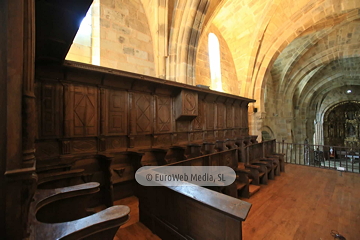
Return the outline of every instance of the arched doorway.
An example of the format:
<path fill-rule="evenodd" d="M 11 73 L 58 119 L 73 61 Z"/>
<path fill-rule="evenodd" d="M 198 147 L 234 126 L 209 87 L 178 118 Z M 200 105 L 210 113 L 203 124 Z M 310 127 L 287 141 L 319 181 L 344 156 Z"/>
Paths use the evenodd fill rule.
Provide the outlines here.
<path fill-rule="evenodd" d="M 262 141 L 265 141 L 270 140 L 275 138 L 275 137 L 272 130 L 267 126 L 264 126 L 262 129 L 261 133 L 262 137 Z"/>

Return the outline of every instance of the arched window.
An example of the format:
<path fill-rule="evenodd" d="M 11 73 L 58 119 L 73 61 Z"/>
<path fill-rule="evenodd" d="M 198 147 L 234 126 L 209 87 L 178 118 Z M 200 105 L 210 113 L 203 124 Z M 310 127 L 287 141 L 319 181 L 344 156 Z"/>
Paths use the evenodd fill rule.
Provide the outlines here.
<path fill-rule="evenodd" d="M 211 84 L 210 88 L 213 90 L 219 91 L 223 92 L 222 85 L 221 75 L 220 54 L 220 48 L 218 39 L 214 33 L 209 33 L 208 40 L 208 46 L 209 58 L 210 68 Z"/>

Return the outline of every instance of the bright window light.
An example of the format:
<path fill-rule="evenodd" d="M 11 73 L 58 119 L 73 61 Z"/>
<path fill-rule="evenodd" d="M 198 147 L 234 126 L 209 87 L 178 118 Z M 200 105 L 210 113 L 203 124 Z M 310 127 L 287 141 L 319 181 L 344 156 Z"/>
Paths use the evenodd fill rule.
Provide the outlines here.
<path fill-rule="evenodd" d="M 221 75 L 220 54 L 220 48 L 218 39 L 214 33 L 210 33 L 208 37 L 208 43 L 209 59 L 210 65 L 211 85 L 211 89 L 214 90 L 223 92 L 222 86 Z"/>
<path fill-rule="evenodd" d="M 92 7 L 90 7 L 86 15 L 83 19 L 81 23 L 77 33 L 75 37 L 74 42 L 82 45 L 89 46 L 90 48 L 91 44 L 92 24 L 92 18 L 91 14 L 92 10 Z"/>
<path fill-rule="evenodd" d="M 352 92 L 353 91 L 349 89 L 349 90 L 346 91 L 347 94 L 348 92 L 348 94 Z"/>

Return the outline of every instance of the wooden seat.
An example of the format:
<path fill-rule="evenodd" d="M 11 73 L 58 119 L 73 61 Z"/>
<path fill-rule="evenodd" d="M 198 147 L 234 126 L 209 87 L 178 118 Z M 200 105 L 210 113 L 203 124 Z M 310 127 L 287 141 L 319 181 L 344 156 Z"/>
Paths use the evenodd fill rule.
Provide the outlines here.
<path fill-rule="evenodd" d="M 114 206 L 95 214 L 88 216 L 87 207 L 86 203 L 89 197 L 100 190 L 99 183 L 92 182 L 69 187 L 41 190 L 37 190 L 34 196 L 34 200 L 30 206 L 29 217 L 29 224 L 31 232 L 29 239 L 33 240 L 40 239 L 45 239 L 49 240 L 56 239 L 65 239 L 69 240 L 76 239 L 105 239 L 112 240 L 119 227 L 129 219 L 130 208 L 126 206 Z"/>
<path fill-rule="evenodd" d="M 205 142 L 202 144 L 202 148 L 201 150 L 202 154 L 210 154 L 215 152 L 215 143 L 211 142 Z"/>
<path fill-rule="evenodd" d="M 203 155 L 201 151 L 201 147 L 203 147 L 199 144 L 188 144 L 186 148 L 185 155 L 187 159 L 198 157 L 202 155 Z"/>
<path fill-rule="evenodd" d="M 150 148 L 148 149 L 142 149 L 139 151 L 144 153 L 144 154 L 141 159 L 141 164 L 140 162 L 141 167 L 144 166 L 157 166 L 164 165 L 166 164 L 165 157 L 167 153 L 167 150 L 159 148 Z"/>
<path fill-rule="evenodd" d="M 285 172 L 285 157 L 284 159 L 285 154 L 283 153 L 277 153 L 276 150 L 276 140 L 274 139 L 270 140 L 268 140 L 263 142 L 263 149 L 264 157 L 269 158 L 277 158 L 280 166 L 279 168 L 280 172 Z"/>
<path fill-rule="evenodd" d="M 267 178 L 270 180 L 274 180 L 275 178 L 274 170 L 274 166 L 271 161 L 267 161 L 263 159 L 255 159 L 250 162 L 250 165 L 260 166 L 263 170 L 262 172 L 266 171 L 265 172 L 266 175 L 267 173 Z M 264 167 L 265 165 L 265 168 L 263 168 Z"/>
<path fill-rule="evenodd" d="M 236 179 L 234 183 L 235 183 L 236 189 L 236 194 L 234 197 L 238 198 L 239 197 L 250 198 L 249 186 L 250 184 L 249 179 L 250 171 L 243 169 L 237 169 L 235 170 L 236 174 Z"/>
<path fill-rule="evenodd" d="M 186 159 L 185 152 L 185 147 L 179 146 L 171 146 L 165 156 L 165 160 L 166 164 L 168 164 L 180 161 Z"/>
<path fill-rule="evenodd" d="M 268 182 L 268 175 L 266 174 L 267 170 L 265 166 L 263 165 L 255 165 L 245 164 L 241 162 L 239 162 L 238 165 L 238 169 L 246 169 L 250 171 L 249 178 L 252 179 L 252 184 L 257 185 L 263 184 L 267 184 Z"/>
<path fill-rule="evenodd" d="M 274 176 L 280 176 L 280 167 L 279 158 L 275 157 L 268 157 L 259 159 L 261 161 L 270 162 L 268 163 L 272 164 L 274 172 Z"/>
<path fill-rule="evenodd" d="M 272 154 L 267 154 L 266 157 L 271 157 L 269 158 L 276 157 L 279 159 L 280 171 L 281 172 L 285 172 L 285 158 L 284 160 L 285 154 L 283 153 L 270 153 Z"/>

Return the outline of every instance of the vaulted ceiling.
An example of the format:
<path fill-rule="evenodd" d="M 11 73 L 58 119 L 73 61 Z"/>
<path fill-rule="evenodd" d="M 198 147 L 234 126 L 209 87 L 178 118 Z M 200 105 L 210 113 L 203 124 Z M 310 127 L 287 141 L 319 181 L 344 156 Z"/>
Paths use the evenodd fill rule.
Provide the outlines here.
<path fill-rule="evenodd" d="M 297 1 L 289 0 L 275 0 L 271 1 L 251 0 L 242 0 L 238 1 L 224 0 L 219 2 L 216 11 L 212 12 L 212 21 L 207 23 L 215 25 L 226 41 L 231 51 L 241 88 L 241 95 L 256 99 L 257 103 L 253 106 L 259 108 L 261 112 L 280 112 L 280 117 L 288 117 L 296 126 L 296 120 L 300 124 L 306 120 L 322 116 L 327 109 L 339 102 L 349 100 L 358 100 L 357 92 L 360 86 L 360 0 L 301 0 Z M 270 88 L 277 99 L 273 104 L 267 104 L 266 110 L 264 98 L 266 88 Z M 353 89 L 352 95 L 345 92 L 349 89 Z"/>

